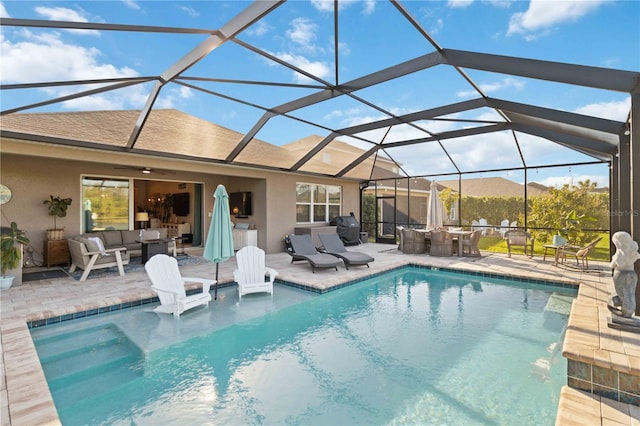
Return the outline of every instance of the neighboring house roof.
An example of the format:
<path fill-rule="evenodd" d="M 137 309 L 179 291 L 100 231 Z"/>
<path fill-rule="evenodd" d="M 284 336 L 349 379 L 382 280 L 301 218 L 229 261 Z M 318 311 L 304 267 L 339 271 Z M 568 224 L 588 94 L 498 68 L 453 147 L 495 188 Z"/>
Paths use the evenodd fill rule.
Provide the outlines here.
<path fill-rule="evenodd" d="M 536 182 L 531 182 L 527 184 L 528 187 L 530 192 L 532 189 L 536 189 L 545 193 L 549 191 L 550 187 L 546 186 Z"/>
<path fill-rule="evenodd" d="M 524 185 L 518 183 L 501 177 L 492 177 L 490 178 L 462 179 L 461 187 L 461 191 L 464 196 L 487 197 L 514 196 L 524 196 Z M 537 183 L 529 183 L 527 186 L 527 196 L 531 197 L 543 195 L 547 193 L 549 188 Z M 438 184 L 448 187 L 457 193 L 459 182 L 458 180 L 449 180 L 447 181 L 438 181 Z"/>

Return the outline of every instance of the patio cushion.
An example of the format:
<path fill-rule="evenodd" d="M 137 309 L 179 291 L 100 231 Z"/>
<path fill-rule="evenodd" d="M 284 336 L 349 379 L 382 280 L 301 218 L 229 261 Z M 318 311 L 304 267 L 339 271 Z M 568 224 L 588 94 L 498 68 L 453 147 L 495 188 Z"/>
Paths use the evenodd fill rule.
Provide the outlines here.
<path fill-rule="evenodd" d="M 122 246 L 123 242 L 122 240 L 122 236 L 120 231 L 106 231 L 108 232 L 103 232 L 103 241 L 105 246 L 108 247 L 117 247 Z"/>
<path fill-rule="evenodd" d="M 527 240 L 526 236 L 521 236 L 517 235 L 519 236 L 514 236 L 510 237 L 510 241 L 511 245 L 526 245 L 527 241 Z"/>
<path fill-rule="evenodd" d="M 139 233 L 136 229 L 136 231 L 121 231 L 122 239 L 122 243 L 124 246 L 128 246 L 130 244 L 137 244 L 136 240 L 139 239 Z"/>

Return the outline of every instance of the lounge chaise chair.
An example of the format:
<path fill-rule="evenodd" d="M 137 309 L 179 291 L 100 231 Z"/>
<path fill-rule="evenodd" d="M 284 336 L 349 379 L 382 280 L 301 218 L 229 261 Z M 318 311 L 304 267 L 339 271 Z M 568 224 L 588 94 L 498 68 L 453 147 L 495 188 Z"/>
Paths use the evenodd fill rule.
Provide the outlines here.
<path fill-rule="evenodd" d="M 326 253 L 320 253 L 314 246 L 310 235 L 307 234 L 303 235 L 290 235 L 290 241 L 294 252 L 293 256 L 306 260 L 310 265 L 314 274 L 316 268 L 335 268 L 337 272 L 337 266 L 342 263 L 341 259 Z"/>
<path fill-rule="evenodd" d="M 271 268 L 265 266 L 265 252 L 259 248 L 254 246 L 245 246 L 235 254 L 236 260 L 238 267 L 233 273 L 234 279 L 238 284 L 239 300 L 245 294 L 265 292 L 273 294 L 273 284 L 278 272 Z M 269 275 L 269 280 L 265 281 L 265 275 Z"/>
<path fill-rule="evenodd" d="M 347 270 L 349 266 L 362 265 L 369 267 L 369 263 L 374 261 L 375 259 L 367 254 L 355 251 L 348 251 L 337 233 L 327 233 L 318 235 L 324 247 L 325 252 L 331 255 L 342 259 Z"/>
<path fill-rule="evenodd" d="M 599 237 L 584 246 L 580 246 L 568 244 L 563 245 L 560 249 L 559 258 L 565 259 L 567 255 L 575 257 L 578 266 L 581 270 L 585 271 L 589 269 L 588 257 L 602 238 L 603 237 Z"/>
<path fill-rule="evenodd" d="M 155 308 L 154 311 L 160 313 L 173 313 L 174 317 L 179 317 L 181 313 L 189 309 L 202 305 L 207 305 L 212 298 L 209 292 L 210 286 L 217 282 L 209 279 L 182 277 L 179 270 L 177 260 L 174 258 L 164 254 L 157 254 L 149 259 L 145 265 L 145 269 L 152 283 L 152 288 L 158 295 L 161 305 Z M 202 292 L 187 296 L 185 289 L 186 282 L 202 283 Z"/>

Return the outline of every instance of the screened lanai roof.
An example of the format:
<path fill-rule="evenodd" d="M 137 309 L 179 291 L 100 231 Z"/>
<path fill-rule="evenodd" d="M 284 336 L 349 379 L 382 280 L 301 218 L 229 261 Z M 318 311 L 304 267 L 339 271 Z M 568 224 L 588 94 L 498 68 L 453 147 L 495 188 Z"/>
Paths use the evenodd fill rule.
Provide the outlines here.
<path fill-rule="evenodd" d="M 182 2 L 111 2 L 55 3 L 55 7 L 29 2 L 3 2 L 2 93 L 2 136 L 7 138 L 268 168 L 363 180 L 399 176 L 424 176 L 610 160 L 628 129 L 632 94 L 640 81 L 637 18 L 627 16 L 640 8 L 633 1 L 609 5 L 608 14 L 620 14 L 620 26 L 601 28 L 601 34 L 584 30 L 575 16 L 573 45 L 559 47 L 552 35 L 531 36 L 529 53 L 514 41 L 523 36 L 512 30 L 516 15 L 532 13 L 533 1 L 526 12 L 496 10 L 504 20 L 478 22 L 474 11 L 446 21 L 463 2 L 334 1 Z M 624 64 L 631 64 L 626 70 L 603 67 L 612 42 L 628 47 Z M 578 49 L 590 51 L 591 62 L 570 63 Z M 86 68 L 76 63 L 78 50 L 90 63 Z M 588 108 L 609 103 L 612 108 Z"/>

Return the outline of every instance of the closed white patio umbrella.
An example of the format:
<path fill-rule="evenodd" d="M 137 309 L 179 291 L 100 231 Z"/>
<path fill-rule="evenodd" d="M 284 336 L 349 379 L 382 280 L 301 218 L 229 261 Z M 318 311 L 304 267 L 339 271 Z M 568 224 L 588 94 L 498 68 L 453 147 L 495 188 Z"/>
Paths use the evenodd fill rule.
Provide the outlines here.
<path fill-rule="evenodd" d="M 444 206 L 438 195 L 438 191 L 436 182 L 432 180 L 431 184 L 428 207 L 427 210 L 427 229 L 439 228 L 443 226 L 444 216 Z"/>

